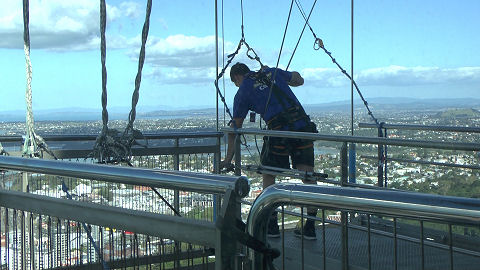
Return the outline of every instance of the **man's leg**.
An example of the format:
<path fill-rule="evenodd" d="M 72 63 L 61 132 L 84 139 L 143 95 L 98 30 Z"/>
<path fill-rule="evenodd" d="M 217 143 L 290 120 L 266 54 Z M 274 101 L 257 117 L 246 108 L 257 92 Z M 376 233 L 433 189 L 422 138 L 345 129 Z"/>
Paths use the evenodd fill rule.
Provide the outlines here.
<path fill-rule="evenodd" d="M 275 184 L 275 177 L 274 175 L 264 174 L 262 175 L 263 179 L 263 189 L 264 189 L 271 185 Z"/>
<path fill-rule="evenodd" d="M 310 172 L 313 172 L 314 170 L 315 169 L 311 166 L 303 164 L 297 164 L 296 166 L 298 170 Z M 309 207 L 308 209 L 307 207 L 307 214 L 311 216 L 316 216 L 317 212 L 317 210 L 318 209 Z M 303 183 L 306 184 L 316 184 L 316 181 L 303 179 Z"/>
<path fill-rule="evenodd" d="M 315 226 L 315 221 L 316 220 L 307 218 L 306 222 L 305 222 L 303 231 L 304 235 L 305 238 L 308 239 L 312 240 L 316 239 Z M 296 166 L 298 170 L 310 172 L 313 172 L 313 167 L 308 165 L 302 164 L 297 164 Z M 307 216 L 315 217 L 317 214 L 317 208 L 311 207 L 307 207 Z M 316 184 L 316 181 L 309 180 L 303 179 L 303 183 L 306 184 Z M 297 230 L 296 228 L 295 233 L 297 236 L 301 236 L 301 232 L 298 228 Z"/>

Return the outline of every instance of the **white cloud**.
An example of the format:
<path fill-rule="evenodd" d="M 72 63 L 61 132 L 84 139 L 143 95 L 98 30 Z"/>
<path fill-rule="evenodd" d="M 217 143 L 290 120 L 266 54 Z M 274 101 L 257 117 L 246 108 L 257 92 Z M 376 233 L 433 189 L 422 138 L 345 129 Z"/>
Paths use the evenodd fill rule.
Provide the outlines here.
<path fill-rule="evenodd" d="M 154 78 L 158 83 L 165 84 L 213 84 L 216 77 L 215 48 L 215 36 L 206 36 L 202 37 L 181 35 L 174 35 L 166 38 L 157 38 L 153 37 L 149 40 L 146 52 L 146 61 L 154 67 L 153 71 L 145 75 Z M 225 52 L 231 52 L 235 51 L 236 47 L 232 42 L 225 42 Z M 138 50 L 131 53 L 132 60 L 138 58 Z M 240 62 L 243 57 L 238 56 L 234 59 Z M 223 68 L 220 65 L 219 71 Z M 220 49 L 223 46 L 219 44 Z M 228 77 L 228 69 L 226 73 Z"/>
<path fill-rule="evenodd" d="M 480 67 L 441 68 L 437 67 L 413 67 L 389 66 L 387 67 L 367 69 L 359 72 L 354 76 L 359 87 L 380 85 L 387 86 L 405 86 L 428 85 L 458 83 L 480 83 Z M 350 85 L 350 80 L 337 69 L 327 68 L 307 68 L 301 71 L 306 81 L 309 81 L 316 86 L 323 87 L 338 87 Z"/>
<path fill-rule="evenodd" d="M 30 0 L 29 16 L 30 20 L 29 24 L 30 32 L 31 48 L 36 49 L 67 50 L 77 50 L 98 49 L 99 45 L 99 6 L 98 1 L 90 0 L 62 1 L 64 0 Z M 10 48 L 23 49 L 23 12 L 21 1 L 14 1 L 0 0 L 1 9 L 0 10 L 0 48 Z M 111 5 L 107 4 L 107 28 L 109 23 L 125 16 L 131 17 L 135 17 L 139 15 L 139 8 L 138 4 L 131 2 L 123 2 L 117 5 Z M 125 47 L 125 43 L 118 41 L 118 39 L 122 40 L 125 38 L 113 36 L 110 47 L 121 44 Z"/>
<path fill-rule="evenodd" d="M 166 38 L 151 38 L 148 47 L 148 59 L 149 63 L 155 66 L 168 67 L 181 67 L 188 68 L 211 67 L 215 65 L 215 37 L 214 35 L 202 37 L 179 35 L 174 35 Z"/>
<path fill-rule="evenodd" d="M 120 10 L 122 10 L 124 15 L 130 18 L 136 18 L 140 16 L 141 14 L 141 9 L 139 4 L 135 2 L 122 2 L 120 5 Z"/>
<path fill-rule="evenodd" d="M 166 69 L 156 68 L 150 73 L 146 75 L 154 78 L 157 82 L 164 84 L 186 84 L 190 85 L 207 84 L 211 84 L 213 88 L 215 77 L 215 68 L 178 68 Z"/>

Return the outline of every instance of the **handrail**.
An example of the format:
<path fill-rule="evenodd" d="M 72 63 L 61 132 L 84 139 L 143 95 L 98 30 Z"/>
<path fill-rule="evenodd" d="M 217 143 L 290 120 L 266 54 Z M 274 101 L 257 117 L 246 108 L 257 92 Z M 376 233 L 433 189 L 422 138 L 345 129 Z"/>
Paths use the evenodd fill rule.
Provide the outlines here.
<path fill-rule="evenodd" d="M 410 163 L 428 165 L 441 166 L 454 168 L 471 169 L 476 170 L 480 170 L 480 166 L 475 165 L 463 164 L 447 163 L 430 161 L 416 160 L 408 159 L 396 158 L 388 157 L 388 161 L 395 161 L 399 162 Z M 374 160 L 378 160 L 378 157 L 374 156 L 363 155 L 359 156 L 362 158 Z"/>
<path fill-rule="evenodd" d="M 390 129 L 417 130 L 439 131 L 454 132 L 465 132 L 480 133 L 480 127 L 468 127 L 446 126 L 437 126 L 427 125 L 405 124 L 391 124 L 383 123 L 382 128 Z M 361 128 L 378 128 L 377 124 L 365 123 L 360 123 L 357 125 Z"/>
<path fill-rule="evenodd" d="M 342 142 L 390 145 L 412 147 L 417 147 L 441 149 L 451 150 L 480 151 L 480 144 L 476 143 L 447 142 L 439 141 L 411 140 L 374 137 L 353 136 L 335 135 L 329 135 L 313 133 L 286 131 L 263 130 L 253 129 L 239 129 L 235 130 L 231 128 L 222 128 L 221 131 L 225 132 L 243 134 L 259 135 L 292 138 L 327 141 Z"/>
<path fill-rule="evenodd" d="M 292 205 L 314 206 L 326 209 L 334 209 L 372 213 L 390 216 L 395 216 L 460 224 L 473 224 L 478 226 L 480 222 L 480 199 L 474 199 L 408 192 L 400 192 L 393 190 L 372 190 L 343 187 L 330 187 L 314 185 L 276 184 L 267 188 L 258 196 L 250 210 L 247 222 L 247 229 L 249 234 L 261 241 L 266 241 L 266 233 L 267 223 L 271 214 L 278 206 L 287 204 Z M 261 263 L 259 256 L 255 255 L 252 259 L 254 268 Z"/>
<path fill-rule="evenodd" d="M 103 205 L 80 201 L 62 199 L 21 192 L 0 190 L 0 206 L 55 217 L 84 223 L 130 231 L 138 233 L 183 241 L 208 246 L 215 246 L 218 237 L 215 224 L 204 220 L 186 219 L 181 217 L 148 212 Z"/>
<path fill-rule="evenodd" d="M 62 161 L 0 156 L 0 169 L 13 170 L 62 176 L 81 178 L 119 183 L 164 188 L 185 190 L 199 192 L 224 193 L 228 190 L 234 190 L 237 196 L 242 197 L 248 196 L 249 188 L 249 184 L 247 178 L 242 176 L 222 176 L 206 174 L 198 174 L 192 175 L 188 173 L 174 172 L 158 171 L 149 169 L 92 164 Z"/>
<path fill-rule="evenodd" d="M 203 132 L 179 132 L 157 133 L 148 133 L 142 135 L 147 139 L 160 139 L 193 138 L 200 138 L 219 137 L 223 136 L 223 133 L 214 131 L 205 131 Z M 95 141 L 98 135 L 87 134 L 85 135 L 46 135 L 41 137 L 46 141 Z M 23 137 L 21 136 L 0 136 L 0 142 L 23 142 Z"/>

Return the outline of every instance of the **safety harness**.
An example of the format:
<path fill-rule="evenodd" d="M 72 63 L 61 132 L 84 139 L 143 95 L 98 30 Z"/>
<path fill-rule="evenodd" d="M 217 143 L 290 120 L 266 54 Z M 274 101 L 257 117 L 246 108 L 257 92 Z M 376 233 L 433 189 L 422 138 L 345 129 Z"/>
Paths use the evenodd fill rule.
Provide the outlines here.
<path fill-rule="evenodd" d="M 311 119 L 306 113 L 303 107 L 293 99 L 290 97 L 275 84 L 271 80 L 266 73 L 262 71 L 259 71 L 252 74 L 247 75 L 251 78 L 256 82 L 267 85 L 271 85 L 271 90 L 273 94 L 280 104 L 283 110 L 279 113 L 267 121 L 266 120 L 268 129 L 273 130 L 278 130 L 285 126 L 288 126 L 290 130 L 294 130 L 294 123 L 300 120 L 304 120 L 307 126 L 311 123 Z M 310 132 L 316 132 L 316 128 L 315 131 Z"/>

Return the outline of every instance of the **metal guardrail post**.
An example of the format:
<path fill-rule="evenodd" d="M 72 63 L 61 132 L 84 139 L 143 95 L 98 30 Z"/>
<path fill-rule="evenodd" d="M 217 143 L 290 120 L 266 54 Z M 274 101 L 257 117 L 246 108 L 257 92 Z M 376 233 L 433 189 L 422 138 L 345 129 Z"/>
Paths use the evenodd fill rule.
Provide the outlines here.
<path fill-rule="evenodd" d="M 215 251 L 216 258 L 215 269 L 219 270 L 230 269 L 228 270 L 243 269 L 242 264 L 243 262 L 240 258 L 240 248 L 234 236 L 234 232 L 236 228 L 240 213 L 241 204 L 237 194 L 232 190 L 226 192 L 223 200 L 223 204 L 216 224 L 217 229 L 217 241 Z"/>
<path fill-rule="evenodd" d="M 222 138 L 218 137 L 216 139 L 217 151 L 215 151 L 214 155 L 214 159 L 213 163 L 214 171 L 215 174 L 219 174 L 219 164 L 221 160 L 221 139 Z M 213 196 L 213 221 L 215 222 L 217 219 L 218 213 L 218 209 L 220 209 L 221 205 L 221 200 L 220 196 L 216 194 L 216 195 Z"/>
<path fill-rule="evenodd" d="M 342 234 L 341 238 L 342 246 L 342 259 L 341 263 L 342 267 L 343 270 L 347 270 L 348 268 L 348 212 L 344 211 L 341 211 L 341 218 Z"/>
<path fill-rule="evenodd" d="M 348 158 L 349 162 L 348 166 L 349 172 L 349 183 L 356 183 L 356 146 L 354 143 L 350 143 L 349 146 L 348 150 L 349 153 Z"/>
<path fill-rule="evenodd" d="M 21 191 L 23 192 L 27 192 L 28 190 L 28 177 L 29 173 L 27 172 L 23 172 L 22 175 L 22 180 Z"/>
<path fill-rule="evenodd" d="M 342 257 L 341 264 L 343 270 L 346 270 L 348 266 L 348 242 L 347 217 L 348 213 L 342 210 L 341 215 L 341 222 L 342 230 L 341 235 Z M 340 154 L 341 166 L 341 186 L 345 186 L 348 181 L 349 170 L 348 172 L 348 145 L 346 141 L 342 145 Z"/>
<path fill-rule="evenodd" d="M 377 145 L 378 149 L 378 155 L 377 174 L 377 186 L 379 187 L 383 187 L 383 147 L 382 143 Z M 383 137 L 382 126 L 383 123 L 382 122 L 378 128 L 378 137 Z"/>
<path fill-rule="evenodd" d="M 240 176 L 241 174 L 241 139 L 240 134 L 236 134 L 235 141 L 235 172 L 234 170 L 235 175 Z"/>
<path fill-rule="evenodd" d="M 218 136 L 218 138 L 216 138 L 216 143 L 217 149 L 214 154 L 213 166 L 213 170 L 215 174 L 218 174 L 219 172 L 219 164 L 221 160 L 221 140 Z"/>
<path fill-rule="evenodd" d="M 387 153 L 388 155 L 387 148 L 388 150 L 388 145 L 384 145 L 384 187 L 387 187 L 388 185 L 388 168 Z M 384 137 L 387 138 L 387 128 L 384 128 Z"/>
<path fill-rule="evenodd" d="M 174 262 L 174 267 L 175 269 L 180 268 L 180 261 L 178 258 L 181 251 L 181 242 L 177 241 L 175 241 L 175 253 L 177 254 L 176 258 Z M 174 200 L 173 204 L 175 209 L 179 210 L 180 208 L 179 195 L 179 190 L 175 188 L 174 193 Z M 174 157 L 174 170 L 178 171 L 180 169 L 180 165 L 179 154 L 175 154 Z M 174 148 L 178 148 L 179 146 L 179 138 L 175 138 Z"/>
<path fill-rule="evenodd" d="M 22 210 L 21 221 L 21 235 L 22 239 L 21 248 L 21 261 L 22 259 L 21 266 L 21 270 L 25 270 L 26 254 L 26 248 L 25 233 L 25 227 L 26 229 L 25 222 L 25 214 Z M 24 192 L 28 192 L 29 188 L 28 189 L 29 178 L 28 180 L 29 174 L 28 172 L 23 172 L 22 175 L 22 180 L 21 191 Z M 8 233 L 7 236 L 5 237 L 8 237 Z"/>
<path fill-rule="evenodd" d="M 175 154 L 174 157 L 174 170 L 179 170 L 179 162 L 180 164 L 179 158 L 179 154 Z M 179 138 L 175 138 L 174 148 L 175 147 L 177 150 L 179 147 Z"/>
<path fill-rule="evenodd" d="M 344 142 L 342 145 L 340 152 L 341 172 L 341 185 L 343 186 L 347 183 L 348 179 L 348 158 L 347 151 L 348 147 L 347 142 Z"/>

